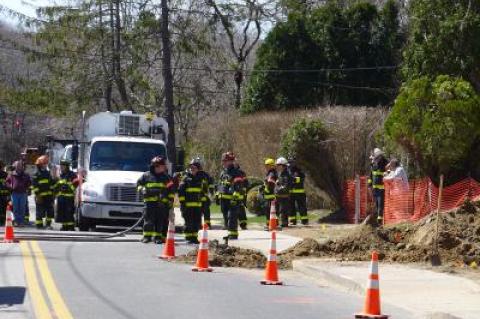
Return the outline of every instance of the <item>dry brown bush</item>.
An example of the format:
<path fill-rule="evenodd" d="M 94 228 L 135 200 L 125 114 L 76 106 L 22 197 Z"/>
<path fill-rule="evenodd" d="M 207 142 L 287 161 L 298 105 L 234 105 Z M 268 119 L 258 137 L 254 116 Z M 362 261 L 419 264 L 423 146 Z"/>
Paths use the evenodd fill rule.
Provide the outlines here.
<path fill-rule="evenodd" d="M 330 132 L 329 142 L 333 144 L 331 148 L 341 176 L 336 177 L 341 181 L 351 178 L 357 173 L 364 174 L 368 172 L 370 151 L 376 146 L 376 136 L 380 131 L 388 113 L 387 109 L 379 107 L 375 108 L 339 106 L 333 107 L 322 107 L 315 109 L 287 111 L 281 112 L 265 112 L 244 116 L 240 116 L 234 112 L 217 115 L 207 120 L 194 132 L 193 143 L 189 151 L 191 155 L 198 154 L 206 160 L 206 168 L 216 176 L 220 169 L 220 154 L 227 150 L 233 150 L 236 154 L 242 169 L 246 171 L 249 176 L 262 177 L 264 173 L 263 168 L 263 162 L 265 158 L 270 157 L 275 158 L 283 154 L 279 154 L 282 135 L 296 119 L 302 118 L 321 119 Z M 331 206 L 333 201 L 307 178 L 307 193 L 310 198 L 310 207 L 322 207 L 325 199 L 327 201 L 327 206 Z M 318 161 L 318 158 L 312 158 L 311 161 Z M 381 140 L 381 134 L 377 139 Z"/>

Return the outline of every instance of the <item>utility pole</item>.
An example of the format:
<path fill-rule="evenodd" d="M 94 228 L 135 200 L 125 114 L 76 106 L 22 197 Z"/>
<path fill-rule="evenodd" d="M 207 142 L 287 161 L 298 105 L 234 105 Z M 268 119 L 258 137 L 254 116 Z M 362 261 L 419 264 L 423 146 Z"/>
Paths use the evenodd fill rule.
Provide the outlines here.
<path fill-rule="evenodd" d="M 173 77 L 171 67 L 171 51 L 169 27 L 169 15 L 168 0 L 161 0 L 161 29 L 162 53 L 162 72 L 164 84 L 166 116 L 166 119 L 169 127 L 167 149 L 168 157 L 172 165 L 172 170 L 175 170 L 177 162 L 176 159 L 175 132 L 174 122 L 173 85 Z"/>

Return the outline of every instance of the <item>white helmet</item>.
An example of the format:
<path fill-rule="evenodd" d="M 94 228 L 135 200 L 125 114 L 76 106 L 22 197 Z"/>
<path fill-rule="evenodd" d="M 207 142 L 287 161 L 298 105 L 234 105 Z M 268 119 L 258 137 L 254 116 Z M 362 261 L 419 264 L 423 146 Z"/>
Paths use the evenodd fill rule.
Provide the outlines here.
<path fill-rule="evenodd" d="M 278 159 L 277 157 L 276 164 L 277 165 L 286 165 L 284 166 L 288 165 L 288 163 L 287 159 L 283 157 L 279 157 Z"/>
<path fill-rule="evenodd" d="M 375 148 L 373 152 L 373 155 L 375 158 L 379 156 L 384 154 L 384 152 L 379 148 Z"/>

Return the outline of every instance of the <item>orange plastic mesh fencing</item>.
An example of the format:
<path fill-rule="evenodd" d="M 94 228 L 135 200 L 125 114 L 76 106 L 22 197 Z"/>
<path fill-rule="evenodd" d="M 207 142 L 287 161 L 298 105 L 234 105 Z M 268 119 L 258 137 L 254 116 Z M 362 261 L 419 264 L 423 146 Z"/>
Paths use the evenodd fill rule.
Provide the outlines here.
<path fill-rule="evenodd" d="M 407 221 L 416 221 L 437 210 L 439 192 L 439 188 L 433 184 L 429 178 L 414 180 L 407 184 L 397 179 L 389 180 L 385 180 L 385 196 L 384 219 L 385 224 L 392 224 Z M 451 186 L 444 187 L 441 200 L 440 211 L 448 211 L 460 207 L 467 199 L 472 200 L 480 200 L 480 183 L 471 178 L 467 178 Z M 360 222 L 369 214 L 373 212 L 374 208 L 371 192 L 368 189 L 366 177 L 360 177 L 360 201 L 358 218 Z M 355 180 L 349 180 L 344 184 L 343 203 L 346 213 L 348 222 L 353 223 L 356 221 L 355 210 Z"/>

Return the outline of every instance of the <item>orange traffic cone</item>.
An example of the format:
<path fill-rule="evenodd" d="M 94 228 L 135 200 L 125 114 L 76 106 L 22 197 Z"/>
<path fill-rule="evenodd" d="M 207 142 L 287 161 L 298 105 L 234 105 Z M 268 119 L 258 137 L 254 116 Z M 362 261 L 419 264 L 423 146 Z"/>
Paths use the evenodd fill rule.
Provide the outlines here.
<path fill-rule="evenodd" d="M 13 218 L 12 205 L 10 201 L 7 206 L 6 215 L 5 229 L 5 233 L 3 242 L 6 243 L 15 243 L 19 241 L 17 240 L 16 240 L 14 235 Z"/>
<path fill-rule="evenodd" d="M 270 251 L 267 260 L 265 272 L 265 280 L 261 280 L 261 284 L 266 285 L 282 285 L 283 283 L 279 281 L 278 274 L 277 259 L 276 244 L 276 232 L 272 230 L 271 235 L 271 242 Z"/>
<path fill-rule="evenodd" d="M 276 202 L 277 201 L 273 200 L 271 202 L 270 212 L 269 229 L 271 231 L 277 230 L 278 224 L 278 220 L 276 212 Z"/>
<path fill-rule="evenodd" d="M 367 285 L 366 297 L 364 309 L 363 313 L 355 314 L 355 318 L 366 319 L 386 319 L 390 316 L 381 314 L 380 297 L 379 281 L 378 264 L 378 255 L 376 251 L 372 251 L 372 257 L 370 271 L 369 279 Z"/>
<path fill-rule="evenodd" d="M 200 241 L 197 258 L 196 264 L 194 268 L 192 268 L 192 271 L 197 272 L 211 272 L 214 270 L 213 269 L 209 267 L 208 254 L 208 250 L 209 246 L 208 241 L 208 231 L 207 233 L 208 225 L 204 223 L 203 228 L 203 229 Z"/>
<path fill-rule="evenodd" d="M 175 232 L 175 226 L 173 222 L 169 220 L 169 223 L 167 235 L 166 242 L 164 246 L 162 254 L 159 258 L 169 260 L 171 260 L 175 258 L 175 238 L 174 240 Z"/>

